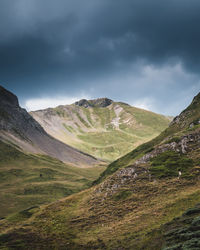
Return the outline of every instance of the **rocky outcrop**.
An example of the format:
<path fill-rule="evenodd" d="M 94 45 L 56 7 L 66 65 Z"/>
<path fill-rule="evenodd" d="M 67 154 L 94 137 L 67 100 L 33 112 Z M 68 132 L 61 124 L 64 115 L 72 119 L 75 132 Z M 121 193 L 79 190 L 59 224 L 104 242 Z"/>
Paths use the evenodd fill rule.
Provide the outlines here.
<path fill-rule="evenodd" d="M 146 179 L 148 181 L 153 181 L 149 168 L 151 159 L 152 159 L 161 154 L 167 151 L 173 151 L 182 154 L 187 154 L 191 152 L 200 148 L 200 130 L 196 130 L 196 131 L 183 136 L 182 136 L 178 142 L 173 141 L 169 143 L 165 143 L 161 145 L 156 146 L 151 152 L 145 154 L 133 163 L 133 164 L 119 170 L 97 187 L 96 193 L 104 193 L 104 198 L 113 195 L 121 189 L 132 185 L 138 180 Z"/>
<path fill-rule="evenodd" d="M 171 123 L 170 126 L 171 127 L 175 125 L 179 126 L 180 128 L 189 127 L 193 125 L 195 125 L 200 124 L 200 117 L 199 119 L 200 111 L 200 93 L 197 95 L 196 95 L 191 103 L 185 110 L 180 113 L 180 115 L 176 116 Z"/>
<path fill-rule="evenodd" d="M 83 99 L 79 101 L 75 102 L 75 105 L 80 106 L 82 106 L 86 108 L 91 107 L 106 107 L 112 104 L 114 102 L 110 99 L 106 98 L 97 98 L 99 99 L 89 100 Z"/>

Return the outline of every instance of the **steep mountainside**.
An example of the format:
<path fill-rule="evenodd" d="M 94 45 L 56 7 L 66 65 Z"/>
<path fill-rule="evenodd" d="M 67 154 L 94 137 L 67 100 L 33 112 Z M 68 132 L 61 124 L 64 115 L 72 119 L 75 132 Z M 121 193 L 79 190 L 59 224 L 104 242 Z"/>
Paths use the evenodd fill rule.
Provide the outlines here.
<path fill-rule="evenodd" d="M 200 126 L 200 94 L 198 94 L 193 100 L 189 107 L 184 110 L 180 115 L 174 118 L 169 127 L 153 140 L 143 144 L 131 152 L 119 159 L 110 164 L 106 170 L 101 175 L 97 182 L 101 182 L 105 177 L 113 173 L 123 166 L 127 166 L 133 163 L 138 158 L 143 155 L 145 159 L 141 161 L 149 160 L 152 156 L 153 157 L 162 151 L 172 150 L 175 151 L 185 153 L 187 148 L 190 144 L 193 139 L 192 131 L 198 130 Z"/>
<path fill-rule="evenodd" d="M 200 188 L 200 92 L 194 99 L 191 105 L 177 117 L 173 121 L 169 127 L 159 136 L 150 142 L 142 145 L 127 155 L 111 164 L 98 181 L 99 184 L 79 193 L 36 210 L 24 211 L 14 216 L 15 220 L 8 218 L 1 221 L 1 232 L 0 241 L 1 247 L 20 247 L 20 249 L 41 249 L 45 248 L 52 249 L 150 249 L 154 250 L 165 249 L 200 249 L 199 234 L 199 218 Z"/>
<path fill-rule="evenodd" d="M 137 146 L 151 139 L 156 136 L 167 127 L 170 121 L 168 118 L 157 114 L 130 106 L 124 103 L 116 102 L 106 98 L 99 98 L 101 99 L 89 100 L 81 100 L 72 105 L 60 106 L 56 108 L 36 111 L 31 113 L 35 120 L 37 120 L 45 130 L 55 138 L 64 142 L 94 156 L 105 160 L 112 161 L 129 152 Z"/>
<path fill-rule="evenodd" d="M 6 142 L 11 142 L 16 145 L 20 147 L 23 151 L 28 152 L 42 154 L 46 154 L 50 156 L 71 164 L 81 167 L 85 167 L 92 166 L 99 162 L 93 157 L 85 154 L 59 141 L 47 134 L 37 121 L 36 121 L 28 114 L 26 110 L 21 108 L 19 105 L 17 97 L 13 94 L 0 86 L 0 139 Z"/>

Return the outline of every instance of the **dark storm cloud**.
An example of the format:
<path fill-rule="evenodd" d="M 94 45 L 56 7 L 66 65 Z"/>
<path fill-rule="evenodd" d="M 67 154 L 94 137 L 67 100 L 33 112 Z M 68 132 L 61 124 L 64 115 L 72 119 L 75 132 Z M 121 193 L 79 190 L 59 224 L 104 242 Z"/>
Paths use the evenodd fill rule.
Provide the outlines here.
<path fill-rule="evenodd" d="M 115 76 L 120 72 L 126 74 L 129 69 L 136 75 L 140 74 L 136 65 L 151 65 L 159 67 L 181 63 L 185 72 L 193 73 L 198 76 L 200 64 L 200 30 L 199 26 L 200 20 L 200 0 L 170 0 L 166 1 L 154 0 L 72 0 L 60 0 L 56 1 L 50 0 L 0 0 L 0 81 L 6 84 L 12 89 L 27 96 L 34 93 L 47 90 L 55 91 L 53 86 L 61 87 L 72 93 L 80 88 L 92 87 L 94 81 L 101 83 L 109 77 Z M 186 87 L 189 83 L 183 80 L 181 84 Z M 40 89 L 35 88 L 40 85 Z M 135 65 L 132 69 L 131 65 Z"/>

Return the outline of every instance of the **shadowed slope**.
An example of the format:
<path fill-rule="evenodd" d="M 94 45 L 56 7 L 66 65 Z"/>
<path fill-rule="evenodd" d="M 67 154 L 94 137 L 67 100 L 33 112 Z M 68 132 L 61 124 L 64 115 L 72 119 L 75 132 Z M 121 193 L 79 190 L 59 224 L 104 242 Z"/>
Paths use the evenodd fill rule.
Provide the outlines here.
<path fill-rule="evenodd" d="M 19 106 L 17 97 L 13 94 L 2 87 L 0 87 L 0 138 L 5 142 L 9 141 L 19 146 L 23 151 L 28 152 L 35 153 L 46 154 L 63 161 L 80 167 L 84 167 L 93 166 L 99 163 L 94 157 L 85 154 L 55 139 L 46 133 L 39 123 L 32 118 L 26 111 Z"/>

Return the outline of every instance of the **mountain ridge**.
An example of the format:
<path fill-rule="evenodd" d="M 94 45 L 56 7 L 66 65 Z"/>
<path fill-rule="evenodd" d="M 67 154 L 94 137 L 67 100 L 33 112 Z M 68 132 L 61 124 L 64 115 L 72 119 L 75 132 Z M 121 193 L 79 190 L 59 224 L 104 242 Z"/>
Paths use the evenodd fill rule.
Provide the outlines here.
<path fill-rule="evenodd" d="M 99 98 L 90 100 L 84 99 L 82 99 L 74 103 L 74 104 L 78 106 L 82 106 L 86 108 L 91 107 L 106 107 L 112 104 L 113 102 L 114 101 L 110 99 L 105 97 L 106 98 Z"/>
<path fill-rule="evenodd" d="M 57 139 L 94 156 L 108 161 L 112 161 L 128 152 L 135 147 L 144 142 L 151 139 L 157 135 L 168 126 L 170 121 L 167 117 L 133 107 L 125 103 L 120 102 L 116 102 L 107 98 L 97 98 L 99 99 L 89 100 L 83 99 L 71 105 L 64 105 L 53 108 L 35 111 L 30 113 L 41 125 L 47 132 Z"/>

